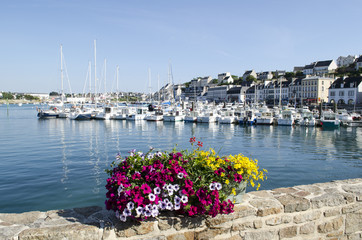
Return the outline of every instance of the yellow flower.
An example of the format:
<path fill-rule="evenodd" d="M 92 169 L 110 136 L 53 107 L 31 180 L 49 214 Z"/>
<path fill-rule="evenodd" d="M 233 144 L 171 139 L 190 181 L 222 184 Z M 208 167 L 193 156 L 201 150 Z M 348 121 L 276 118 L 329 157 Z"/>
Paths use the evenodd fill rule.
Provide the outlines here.
<path fill-rule="evenodd" d="M 226 179 L 225 183 L 228 185 L 229 183 L 229 179 Z"/>
<path fill-rule="evenodd" d="M 236 193 L 235 188 L 232 188 L 232 194 L 235 195 L 236 195 Z"/>

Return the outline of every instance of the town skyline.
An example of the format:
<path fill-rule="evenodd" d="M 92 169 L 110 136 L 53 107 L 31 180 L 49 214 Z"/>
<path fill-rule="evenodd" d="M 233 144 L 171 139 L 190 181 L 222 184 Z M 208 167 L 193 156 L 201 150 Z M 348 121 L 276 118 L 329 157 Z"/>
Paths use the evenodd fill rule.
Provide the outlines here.
<path fill-rule="evenodd" d="M 148 69 L 151 69 L 151 87 L 153 93 L 168 82 L 168 69 L 171 62 L 174 83 L 179 84 L 187 82 L 198 76 L 216 76 L 224 71 L 241 77 L 246 70 L 253 69 L 258 72 L 280 70 L 293 71 L 293 66 L 303 66 L 315 61 L 328 60 L 336 60 L 339 56 L 356 55 L 362 54 L 359 39 L 362 35 L 350 23 L 354 21 L 362 4 L 358 1 L 351 1 L 349 5 L 334 1 L 306 1 L 303 5 L 282 1 L 273 2 L 265 1 L 258 1 L 254 3 L 240 3 L 236 1 L 229 1 L 225 3 L 210 1 L 207 5 L 188 1 L 181 3 L 169 3 L 157 2 L 152 4 L 142 1 L 135 3 L 119 3 L 115 1 L 101 3 L 94 1 L 62 2 L 38 0 L 33 2 L 23 1 L 0 3 L 1 22 L 4 37 L 0 40 L 2 52 L 0 78 L 2 83 L 0 91 L 21 92 L 43 92 L 60 91 L 60 57 L 59 46 L 63 44 L 63 52 L 72 92 L 77 93 L 82 92 L 85 86 L 89 60 L 92 67 L 91 76 L 94 82 L 94 46 L 93 41 L 97 39 L 97 77 L 100 81 L 104 74 L 104 59 L 107 59 L 107 78 L 106 91 L 116 91 L 115 70 L 119 64 L 119 91 L 149 93 Z M 70 92 L 66 78 L 64 84 L 65 91 Z M 344 33 L 339 35 L 338 29 Z"/>

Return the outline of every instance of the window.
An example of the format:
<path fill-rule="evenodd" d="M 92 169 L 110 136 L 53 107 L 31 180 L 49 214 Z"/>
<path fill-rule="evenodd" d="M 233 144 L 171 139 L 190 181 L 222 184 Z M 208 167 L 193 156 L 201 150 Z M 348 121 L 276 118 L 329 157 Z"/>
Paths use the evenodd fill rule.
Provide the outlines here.
<path fill-rule="evenodd" d="M 330 96 L 335 96 L 335 92 L 333 91 L 331 91 L 330 94 Z"/>
<path fill-rule="evenodd" d="M 339 96 L 344 96 L 344 91 L 340 91 L 339 94 Z"/>
<path fill-rule="evenodd" d="M 349 90 L 348 92 L 348 96 L 354 96 L 354 91 L 353 90 Z"/>
<path fill-rule="evenodd" d="M 324 85 L 324 81 L 322 81 L 322 85 Z"/>

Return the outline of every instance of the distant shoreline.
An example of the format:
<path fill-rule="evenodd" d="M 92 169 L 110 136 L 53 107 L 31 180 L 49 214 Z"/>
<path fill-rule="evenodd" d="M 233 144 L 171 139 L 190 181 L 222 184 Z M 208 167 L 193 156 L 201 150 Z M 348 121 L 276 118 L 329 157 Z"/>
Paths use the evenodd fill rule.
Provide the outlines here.
<path fill-rule="evenodd" d="M 10 100 L 6 100 L 2 99 L 1 101 L 0 99 L 0 104 L 17 104 L 21 103 L 24 104 L 28 104 L 41 103 L 41 101 L 35 101 L 21 100 L 23 99 L 17 100 L 14 99 Z"/>

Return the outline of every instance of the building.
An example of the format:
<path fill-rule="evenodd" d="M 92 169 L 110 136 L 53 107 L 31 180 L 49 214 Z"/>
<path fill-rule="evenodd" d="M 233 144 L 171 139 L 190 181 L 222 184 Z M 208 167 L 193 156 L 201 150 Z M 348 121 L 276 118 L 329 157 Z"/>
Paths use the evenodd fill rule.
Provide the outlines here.
<path fill-rule="evenodd" d="M 268 80 L 273 79 L 273 75 L 271 71 L 265 71 L 267 72 L 263 72 L 257 73 L 257 79 L 260 80 Z"/>
<path fill-rule="evenodd" d="M 340 56 L 336 61 L 336 63 L 338 67 L 347 67 L 352 64 L 354 63 L 357 58 L 357 56 L 355 55 L 349 55 L 346 57 Z"/>
<path fill-rule="evenodd" d="M 236 87 L 231 87 L 227 92 L 227 98 L 228 102 L 237 102 L 241 103 L 245 102 L 246 96 L 246 92 L 249 87 L 235 86 Z"/>
<path fill-rule="evenodd" d="M 227 91 L 234 86 L 228 85 L 222 85 L 224 86 L 220 86 L 210 87 L 207 91 L 206 99 L 209 101 L 222 102 L 228 101 L 227 100 Z"/>
<path fill-rule="evenodd" d="M 231 76 L 230 72 L 228 72 L 224 73 L 218 74 L 218 83 L 222 83 L 225 78 L 230 77 L 231 77 Z"/>
<path fill-rule="evenodd" d="M 329 88 L 329 103 L 346 104 L 353 104 L 358 103 L 358 104 L 362 103 L 362 77 L 360 76 L 358 77 L 342 77 L 335 80 Z"/>
<path fill-rule="evenodd" d="M 231 76 L 227 76 L 222 80 L 221 84 L 222 83 L 230 84 L 234 82 L 234 80 Z"/>
<path fill-rule="evenodd" d="M 208 76 L 201 78 L 199 82 L 200 82 L 200 87 L 204 87 L 209 85 L 209 84 L 212 80 L 211 76 Z"/>
<path fill-rule="evenodd" d="M 360 56 L 359 57 L 356 61 L 356 68 L 357 72 L 361 67 L 362 69 L 362 55 Z"/>
<path fill-rule="evenodd" d="M 302 81 L 302 78 L 295 78 L 297 79 L 293 79 L 291 83 L 289 85 L 289 102 L 297 103 L 301 103 L 300 102 L 302 91 L 301 91 L 302 89 L 301 85 Z"/>
<path fill-rule="evenodd" d="M 307 76 L 308 75 L 313 75 L 314 73 L 314 67 L 316 63 L 314 62 L 308 65 L 305 65 L 304 69 L 303 70 L 303 74 Z"/>
<path fill-rule="evenodd" d="M 337 68 L 337 65 L 334 60 L 328 60 L 324 61 L 319 61 L 315 64 L 314 69 L 314 74 L 318 76 L 324 76 L 331 73 L 334 73 Z"/>
<path fill-rule="evenodd" d="M 303 102 L 310 103 L 320 103 L 321 101 L 326 102 L 328 102 L 328 98 L 329 94 L 328 90 L 334 81 L 334 79 L 333 78 L 329 78 L 316 76 L 311 76 L 313 77 L 309 77 L 302 79 L 301 86 L 301 99 Z"/>
<path fill-rule="evenodd" d="M 244 82 L 245 81 L 246 81 L 249 76 L 253 76 L 256 80 L 257 76 L 257 73 L 253 70 L 248 70 L 247 72 L 246 70 L 242 77 Z"/>

